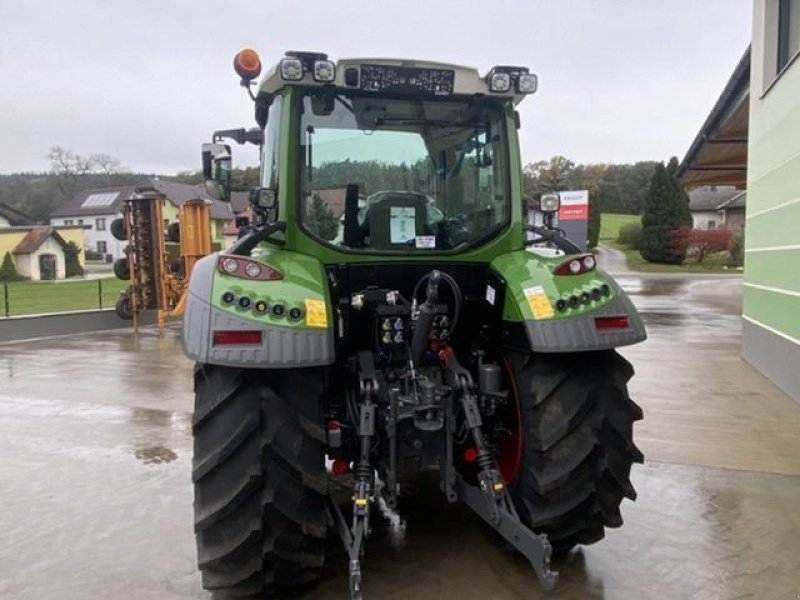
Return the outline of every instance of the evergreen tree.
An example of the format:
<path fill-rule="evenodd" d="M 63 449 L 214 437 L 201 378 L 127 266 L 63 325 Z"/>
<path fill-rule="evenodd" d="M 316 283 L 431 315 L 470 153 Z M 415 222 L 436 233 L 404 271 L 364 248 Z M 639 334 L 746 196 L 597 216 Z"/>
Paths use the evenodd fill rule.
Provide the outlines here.
<path fill-rule="evenodd" d="M 5 282 L 9 282 L 20 281 L 24 279 L 17 271 L 11 257 L 10 252 L 6 252 L 1 265 L 0 266 L 0 281 Z"/>
<path fill-rule="evenodd" d="M 677 178 L 678 162 L 674 156 L 666 167 L 662 163 L 656 164 L 645 201 L 639 251 L 643 258 L 650 262 L 673 264 L 681 264 L 685 257 L 685 250 L 677 249 L 673 243 L 673 232 L 692 225 L 692 219 L 688 204 L 688 196 Z"/>
<path fill-rule="evenodd" d="M 79 257 L 81 250 L 74 241 L 70 241 L 64 250 L 65 258 L 65 265 L 66 277 L 79 276 L 83 275 L 84 271 L 79 262 Z"/>
<path fill-rule="evenodd" d="M 308 208 L 308 215 L 305 221 L 305 226 L 313 233 L 323 240 L 330 241 L 334 239 L 338 233 L 339 225 L 331 210 L 324 202 L 318 194 L 314 194 L 312 200 L 311 204 Z"/>

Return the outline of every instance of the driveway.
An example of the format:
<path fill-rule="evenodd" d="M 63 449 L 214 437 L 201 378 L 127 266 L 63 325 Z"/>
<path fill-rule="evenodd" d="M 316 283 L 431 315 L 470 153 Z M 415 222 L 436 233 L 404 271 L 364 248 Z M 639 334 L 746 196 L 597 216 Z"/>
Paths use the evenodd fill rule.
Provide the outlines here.
<path fill-rule="evenodd" d="M 524 560 L 490 544 L 467 509 L 446 505 L 435 485 L 423 481 L 403 499 L 401 511 L 409 526 L 401 537 L 377 527 L 364 562 L 367 598 L 426 599 L 639 598 L 797 598 L 800 587 L 800 408 L 739 357 L 741 280 L 737 278 L 622 275 L 620 280 L 644 315 L 650 340 L 622 351 L 637 369 L 630 391 L 645 410 L 645 419 L 636 425 L 636 437 L 647 463 L 634 467 L 633 480 L 640 498 L 623 504 L 624 526 L 596 545 L 578 549 L 553 566 L 562 573 L 557 592 L 545 596 Z M 175 329 L 162 338 L 147 328 L 136 338 L 127 330 L 0 346 L 0 598 L 25 600 L 160 599 L 211 599 L 199 586 L 192 527 L 191 449 L 192 365 L 183 357 Z M 346 564 L 334 540 L 320 584 L 300 598 L 346 598 Z"/>

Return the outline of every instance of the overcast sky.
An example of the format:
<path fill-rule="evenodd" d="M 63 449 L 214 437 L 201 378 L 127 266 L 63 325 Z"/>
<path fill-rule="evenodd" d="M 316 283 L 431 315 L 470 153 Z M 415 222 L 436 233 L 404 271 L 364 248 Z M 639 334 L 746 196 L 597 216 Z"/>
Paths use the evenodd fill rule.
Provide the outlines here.
<path fill-rule="evenodd" d="M 521 104 L 523 161 L 528 162 L 560 153 L 578 162 L 625 162 L 683 156 L 750 40 L 752 0 L 493 0 L 482 2 L 444 0 L 292 1 L 259 0 L 210 2 L 161 0 L 93 1 L 1 0 L 0 9 L 0 172 L 46 170 L 48 148 L 58 145 L 82 154 L 109 153 L 132 170 L 167 174 L 199 168 L 199 146 L 216 129 L 253 125 L 253 109 L 231 68 L 232 57 L 241 47 L 252 46 L 269 65 L 289 49 L 327 52 L 332 57 L 381 56 L 428 59 L 474 66 L 484 73 L 494 64 L 525 64 L 540 76 L 539 92 Z M 235 149 L 237 165 L 255 164 L 255 153 Z"/>

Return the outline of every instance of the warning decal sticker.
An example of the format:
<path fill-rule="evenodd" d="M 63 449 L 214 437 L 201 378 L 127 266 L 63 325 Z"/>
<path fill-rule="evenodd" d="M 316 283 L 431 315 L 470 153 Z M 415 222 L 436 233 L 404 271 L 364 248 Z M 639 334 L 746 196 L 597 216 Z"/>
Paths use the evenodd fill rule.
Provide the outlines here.
<path fill-rule="evenodd" d="M 542 286 L 534 286 L 523 290 L 534 319 L 545 319 L 553 317 L 555 313 L 552 305 Z"/>
<path fill-rule="evenodd" d="M 325 328 L 328 326 L 327 319 L 327 311 L 324 301 L 317 299 L 305 299 L 306 317 L 306 322 L 309 327 L 314 327 Z"/>

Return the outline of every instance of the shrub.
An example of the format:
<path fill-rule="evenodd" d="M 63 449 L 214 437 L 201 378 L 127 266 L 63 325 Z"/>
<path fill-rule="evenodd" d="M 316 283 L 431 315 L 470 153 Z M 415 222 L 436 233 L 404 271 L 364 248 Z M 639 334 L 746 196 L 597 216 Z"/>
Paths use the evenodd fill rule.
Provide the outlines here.
<path fill-rule="evenodd" d="M 66 277 L 81 276 L 85 273 L 79 262 L 79 255 L 82 250 L 74 241 L 70 241 L 64 249 Z"/>
<path fill-rule="evenodd" d="M 733 241 L 733 233 L 727 229 L 704 230 L 700 229 L 693 229 L 686 227 L 671 232 L 671 251 L 677 256 L 689 256 L 696 257 L 697 263 L 701 263 L 711 253 L 726 251 L 730 249 Z"/>
<path fill-rule="evenodd" d="M 0 281 L 5 282 L 9 282 L 22 281 L 24 278 L 18 273 L 12 260 L 10 252 L 6 252 L 1 265 L 0 266 Z"/>
<path fill-rule="evenodd" d="M 617 242 L 620 244 L 625 245 L 633 249 L 639 250 L 642 227 L 641 222 L 633 222 L 621 226 L 618 233 Z"/>
<path fill-rule="evenodd" d="M 742 267 L 744 262 L 744 236 L 742 232 L 741 234 L 736 235 L 730 248 L 729 253 L 729 257 L 726 265 L 731 268 Z"/>

